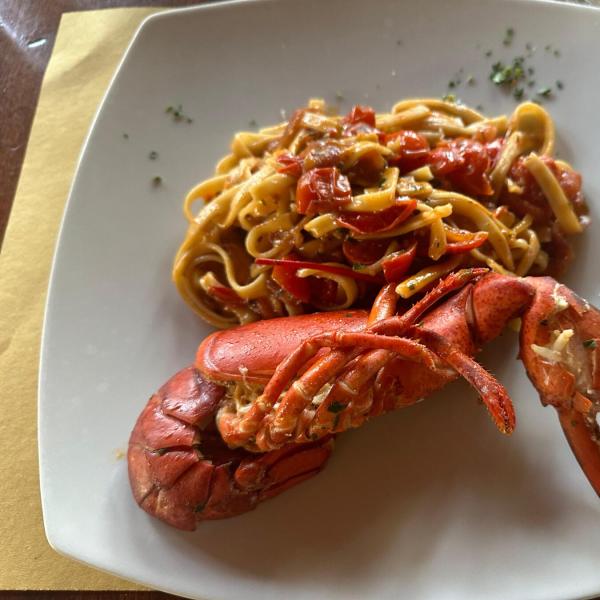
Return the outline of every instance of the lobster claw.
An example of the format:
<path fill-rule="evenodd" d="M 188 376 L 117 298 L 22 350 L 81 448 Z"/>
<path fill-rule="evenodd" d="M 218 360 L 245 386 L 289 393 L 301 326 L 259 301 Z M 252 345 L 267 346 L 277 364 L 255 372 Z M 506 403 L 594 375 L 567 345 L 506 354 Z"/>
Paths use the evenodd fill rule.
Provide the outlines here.
<path fill-rule="evenodd" d="M 135 500 L 148 513 L 179 529 L 194 530 L 198 521 L 231 517 L 253 509 L 259 502 L 273 497 L 319 472 L 323 467 L 332 451 L 333 441 L 332 436 L 304 445 L 291 444 L 272 452 L 254 454 L 242 449 L 233 450 L 227 447 L 216 430 L 215 417 L 226 388 L 206 380 L 195 367 L 189 367 L 177 373 L 154 394 L 139 417 L 130 437 L 128 453 L 129 477 Z"/>
<path fill-rule="evenodd" d="M 548 277 L 530 277 L 526 280 L 535 290 L 534 296 L 522 319 L 520 353 L 530 379 L 540 395 L 543 404 L 552 406 L 557 410 L 560 422 L 567 439 L 581 467 L 598 495 L 600 495 L 600 429 L 596 418 L 600 408 L 600 312 L 563 285 Z"/>

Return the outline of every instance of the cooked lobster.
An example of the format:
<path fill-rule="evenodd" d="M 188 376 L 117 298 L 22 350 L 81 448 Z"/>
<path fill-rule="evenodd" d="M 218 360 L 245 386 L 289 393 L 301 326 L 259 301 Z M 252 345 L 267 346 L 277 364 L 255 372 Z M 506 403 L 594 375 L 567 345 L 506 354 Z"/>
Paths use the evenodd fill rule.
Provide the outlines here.
<path fill-rule="evenodd" d="M 550 277 L 515 277 L 489 273 L 484 269 L 465 269 L 447 277 L 403 314 L 396 314 L 396 296 L 391 285 L 382 289 L 369 314 L 361 311 L 341 312 L 274 319 L 214 333 L 199 346 L 194 366 L 179 372 L 152 397 L 136 423 L 129 444 L 129 475 L 135 499 L 147 512 L 181 529 L 194 529 L 198 521 L 237 515 L 320 471 L 332 451 L 333 436 L 385 412 L 413 404 L 461 375 L 478 391 L 499 431 L 510 435 L 516 425 L 513 405 L 504 387 L 472 358 L 482 345 L 498 336 L 510 321 L 520 316 L 520 357 L 544 404 L 553 405 L 570 445 L 595 491 L 600 495 L 600 433 L 596 417 L 599 408 L 600 372 L 600 312 Z"/>

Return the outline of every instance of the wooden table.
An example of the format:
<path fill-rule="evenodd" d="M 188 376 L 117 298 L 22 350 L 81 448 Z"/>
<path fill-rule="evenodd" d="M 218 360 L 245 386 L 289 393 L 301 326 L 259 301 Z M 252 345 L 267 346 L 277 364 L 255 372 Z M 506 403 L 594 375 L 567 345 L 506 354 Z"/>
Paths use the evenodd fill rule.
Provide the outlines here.
<path fill-rule="evenodd" d="M 202 0 L 0 0 L 0 242 L 1 246 L 15 193 L 44 72 L 51 54 L 60 18 L 63 12 L 127 6 L 182 6 L 201 3 Z M 0 591 L 0 600 L 122 600 L 164 600 L 177 598 L 171 595 L 158 592 L 80 592 L 42 591 L 38 592 Z"/>
<path fill-rule="evenodd" d="M 200 0 L 0 0 L 0 91 L 2 100 L 0 104 L 0 248 L 3 239 L 22 164 L 44 72 L 51 54 L 60 17 L 63 12 L 125 6 L 183 6 L 202 3 Z M 42 591 L 38 592 L 0 591 L 0 600 L 145 600 L 165 600 L 177 597 L 159 592 L 82 592 Z"/>

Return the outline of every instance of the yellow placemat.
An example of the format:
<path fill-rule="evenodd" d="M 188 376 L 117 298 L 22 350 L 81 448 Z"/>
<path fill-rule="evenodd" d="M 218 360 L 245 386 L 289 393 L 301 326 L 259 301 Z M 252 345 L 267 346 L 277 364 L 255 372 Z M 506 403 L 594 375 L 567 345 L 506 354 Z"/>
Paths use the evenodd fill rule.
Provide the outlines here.
<path fill-rule="evenodd" d="M 39 491 L 36 430 L 36 405 L 40 336 L 48 277 L 60 219 L 80 150 L 94 114 L 128 42 L 144 17 L 161 9 L 127 8 L 64 14 L 61 21 L 53 53 L 45 75 L 18 188 L 0 259 L 0 499 L 0 589 L 133 590 L 142 588 L 84 566 L 57 554 L 49 546 L 44 535 Z"/>

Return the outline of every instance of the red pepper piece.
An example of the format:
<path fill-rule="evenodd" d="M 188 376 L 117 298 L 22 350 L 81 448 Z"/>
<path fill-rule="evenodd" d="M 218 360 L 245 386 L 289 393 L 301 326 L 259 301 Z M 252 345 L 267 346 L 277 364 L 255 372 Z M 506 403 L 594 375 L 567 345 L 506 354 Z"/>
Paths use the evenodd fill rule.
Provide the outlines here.
<path fill-rule="evenodd" d="M 209 295 L 213 295 L 220 300 L 229 304 L 238 306 L 245 304 L 245 300 L 240 297 L 234 290 L 228 287 L 224 286 L 216 285 L 212 285 L 208 291 Z"/>
<path fill-rule="evenodd" d="M 370 283 L 382 284 L 382 280 L 380 277 L 356 271 L 347 267 L 328 265 L 318 262 L 288 259 L 256 258 L 256 265 L 265 265 L 287 267 L 295 272 L 299 269 L 316 269 L 325 272 L 350 277 L 356 280 L 364 281 Z"/>
<path fill-rule="evenodd" d="M 347 212 L 339 213 L 336 217 L 337 222 L 342 226 L 353 231 L 361 234 L 378 233 L 388 231 L 396 227 L 409 218 L 415 209 L 417 203 L 415 199 L 409 198 L 410 199 L 397 200 L 396 205 L 380 211 L 374 212 Z"/>
<path fill-rule="evenodd" d="M 401 280 L 403 276 L 407 273 L 413 262 L 416 255 L 417 246 L 416 242 L 407 250 L 393 253 L 382 262 L 382 266 L 383 272 L 388 283 L 395 283 Z"/>
<path fill-rule="evenodd" d="M 446 250 L 446 254 L 457 254 L 469 251 L 483 245 L 488 240 L 488 233 L 480 231 L 472 233 L 468 231 L 468 235 L 465 235 L 463 239 L 459 241 L 451 242 L 447 243 Z"/>

